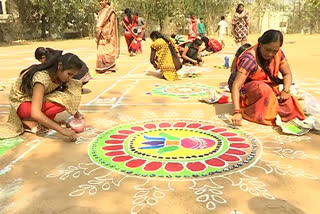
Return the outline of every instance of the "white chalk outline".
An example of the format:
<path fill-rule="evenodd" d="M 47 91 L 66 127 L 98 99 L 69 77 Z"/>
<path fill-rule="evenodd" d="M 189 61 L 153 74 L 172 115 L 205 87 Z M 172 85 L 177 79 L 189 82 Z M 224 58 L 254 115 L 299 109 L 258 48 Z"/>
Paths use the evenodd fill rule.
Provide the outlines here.
<path fill-rule="evenodd" d="M 86 104 L 83 105 L 87 106 L 91 106 L 92 102 L 93 103 L 102 96 L 102 95 L 106 93 L 110 90 L 120 82 L 123 80 L 133 72 L 136 70 L 143 64 L 148 60 L 146 59 L 141 63 L 140 63 L 135 67 L 128 72 L 128 73 L 117 80 L 116 82 L 106 89 L 95 98 Z"/>
<path fill-rule="evenodd" d="M 0 171 L 0 176 L 5 174 L 11 171 L 13 165 L 14 165 L 19 161 L 25 157 L 25 155 L 26 155 L 35 149 L 44 142 L 44 139 L 36 139 L 32 141 L 27 143 L 27 145 L 31 145 L 31 143 L 37 142 L 39 142 L 31 146 L 31 148 L 26 151 L 16 159 L 13 161 L 8 165 L 1 170 Z M 47 137 L 52 135 L 56 133 L 55 131 L 50 131 L 49 133 L 44 136 Z"/>
<path fill-rule="evenodd" d="M 139 80 L 136 80 L 122 95 L 117 101 L 115 104 L 113 104 L 111 108 L 113 109 L 121 105 L 122 100 L 123 100 L 125 95 L 127 95 L 134 87 L 135 89 L 135 87 L 139 82 Z"/>
<path fill-rule="evenodd" d="M 31 148 L 26 151 L 16 159 L 13 161 L 8 165 L 1 170 L 0 171 L 0 176 L 5 174 L 9 172 L 10 171 L 11 171 L 13 165 L 14 165 L 19 161 L 25 157 L 25 155 L 26 155 L 30 152 L 37 148 L 38 146 L 42 144 L 41 140 L 40 142 L 32 146 L 31 147 Z M 28 143 L 35 142 L 36 142 L 40 140 L 39 139 L 35 140 Z"/>

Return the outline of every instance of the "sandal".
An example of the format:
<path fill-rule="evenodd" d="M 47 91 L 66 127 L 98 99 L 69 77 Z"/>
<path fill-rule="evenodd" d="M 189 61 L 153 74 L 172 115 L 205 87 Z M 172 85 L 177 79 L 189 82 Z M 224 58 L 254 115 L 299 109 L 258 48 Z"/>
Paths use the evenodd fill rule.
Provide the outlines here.
<path fill-rule="evenodd" d="M 49 132 L 49 129 L 46 128 L 42 126 L 40 126 L 40 128 L 36 126 L 31 129 L 29 127 L 25 126 L 24 129 L 24 131 L 30 133 L 34 134 L 39 135 L 45 134 Z"/>
<path fill-rule="evenodd" d="M 36 134 L 38 130 L 38 127 L 35 127 L 31 129 L 29 127 L 25 127 L 24 130 L 26 132 Z"/>

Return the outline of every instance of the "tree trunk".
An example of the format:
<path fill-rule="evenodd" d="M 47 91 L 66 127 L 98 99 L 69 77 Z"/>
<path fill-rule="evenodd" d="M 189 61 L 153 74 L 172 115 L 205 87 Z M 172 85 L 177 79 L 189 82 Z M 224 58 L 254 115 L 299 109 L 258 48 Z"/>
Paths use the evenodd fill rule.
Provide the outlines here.
<path fill-rule="evenodd" d="M 41 23 L 42 21 L 41 26 L 41 38 L 44 38 L 42 39 L 46 38 L 46 17 L 47 16 L 43 15 L 41 17 Z"/>
<path fill-rule="evenodd" d="M 170 16 L 166 15 L 163 20 L 162 23 L 163 24 L 161 32 L 164 34 L 170 34 L 171 28 L 171 26 L 169 24 L 169 17 Z"/>
<path fill-rule="evenodd" d="M 51 20 L 49 19 L 47 23 L 48 25 L 48 36 L 51 40 L 52 31 L 51 33 Z"/>
<path fill-rule="evenodd" d="M 1 23 L 0 26 L 0 42 L 3 42 L 4 40 L 4 35 L 2 34 L 4 34 L 2 30 Z"/>
<path fill-rule="evenodd" d="M 207 32 L 207 36 L 211 34 L 212 34 L 212 27 L 213 25 L 211 17 L 209 11 L 209 6 L 207 0 L 204 0 L 205 16 L 206 17 L 207 17 L 205 25 L 206 27 Z"/>
<path fill-rule="evenodd" d="M 164 23 L 163 25 L 163 19 L 161 18 L 159 18 L 160 31 L 162 32 L 164 25 L 163 27 Z"/>

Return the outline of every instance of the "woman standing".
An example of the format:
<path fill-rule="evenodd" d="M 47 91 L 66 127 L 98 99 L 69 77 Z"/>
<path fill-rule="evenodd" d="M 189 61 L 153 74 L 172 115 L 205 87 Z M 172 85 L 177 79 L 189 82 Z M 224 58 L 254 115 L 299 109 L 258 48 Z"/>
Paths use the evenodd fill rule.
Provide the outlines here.
<path fill-rule="evenodd" d="M 241 2 L 237 7 L 236 12 L 232 20 L 232 26 L 233 34 L 235 38 L 235 41 L 238 47 L 239 47 L 244 44 L 247 43 L 247 39 L 249 31 L 249 17 L 248 12 L 244 10 L 244 6 Z"/>
<path fill-rule="evenodd" d="M 130 56 L 132 56 L 136 55 L 137 51 L 140 46 L 140 43 L 138 31 L 138 20 L 137 16 L 132 15 L 132 11 L 128 8 L 126 8 L 124 12 L 125 12 L 126 16 L 123 19 L 122 24 L 125 29 L 125 38 L 127 43 L 128 49 Z"/>
<path fill-rule="evenodd" d="M 116 66 L 115 61 L 118 57 L 120 48 L 119 47 L 119 43 L 118 26 L 116 14 L 114 10 L 110 5 L 110 0 L 99 0 L 100 5 L 103 9 L 99 12 L 98 17 L 96 28 L 96 36 L 98 52 L 97 55 L 96 72 L 101 73 L 110 73 L 116 71 Z"/>
<path fill-rule="evenodd" d="M 196 17 L 193 13 L 190 18 L 189 27 L 189 31 L 188 40 L 193 40 L 197 38 L 199 34 L 198 31 L 198 22 Z"/>

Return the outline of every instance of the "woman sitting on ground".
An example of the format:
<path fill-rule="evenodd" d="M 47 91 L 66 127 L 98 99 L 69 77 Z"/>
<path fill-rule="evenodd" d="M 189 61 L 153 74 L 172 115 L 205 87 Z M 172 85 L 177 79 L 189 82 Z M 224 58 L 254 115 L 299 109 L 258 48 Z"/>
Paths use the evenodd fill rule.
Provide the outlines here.
<path fill-rule="evenodd" d="M 275 125 L 275 122 L 277 114 L 281 117 L 282 121 L 287 122 L 296 118 L 304 120 L 305 116 L 297 98 L 290 94 L 290 89 L 292 82 L 292 74 L 289 65 L 283 52 L 280 48 L 283 43 L 283 36 L 281 32 L 277 30 L 267 30 L 258 40 L 258 44 L 244 51 L 239 57 L 237 63 L 236 77 L 232 86 L 232 99 L 234 107 L 234 112 L 232 120 L 235 125 L 241 125 L 242 117 L 250 121 L 266 125 Z M 283 84 L 283 90 L 279 91 L 279 84 Z M 283 79 L 278 78 L 280 72 L 282 73 Z"/>
<path fill-rule="evenodd" d="M 151 46 L 151 49 L 150 62 L 156 69 L 160 69 L 162 73 L 164 78 L 169 81 L 173 81 L 178 80 L 177 69 L 181 65 L 175 65 L 181 63 L 179 57 L 177 48 L 173 43 L 173 42 L 164 36 L 159 32 L 157 31 L 153 31 L 150 35 L 151 38 L 153 42 Z M 176 60 L 172 59 L 175 58 Z"/>
<path fill-rule="evenodd" d="M 81 69 L 82 65 L 81 61 L 75 54 L 67 53 L 54 61 L 46 62 L 42 64 L 31 66 L 23 71 L 20 76 L 13 85 L 10 92 L 9 100 L 11 107 L 7 124 L 0 125 L 0 138 L 11 138 L 19 135 L 26 131 L 38 134 L 42 128 L 52 129 L 67 137 L 72 141 L 76 140 L 76 135 L 74 131 L 64 128 L 54 121 L 57 114 L 66 110 L 76 118 L 83 118 L 78 109 L 80 105 L 82 81 L 72 79 Z"/>
<path fill-rule="evenodd" d="M 201 56 L 202 47 L 201 49 L 202 42 L 203 41 L 199 39 L 195 39 L 195 40 L 191 42 L 186 44 L 183 51 L 182 55 L 183 63 L 190 63 L 194 65 L 199 65 L 203 63 Z"/>

